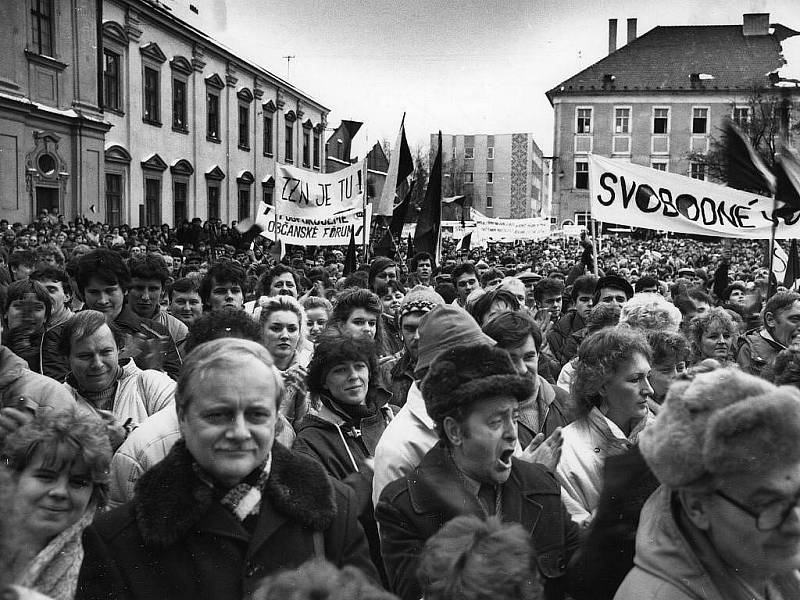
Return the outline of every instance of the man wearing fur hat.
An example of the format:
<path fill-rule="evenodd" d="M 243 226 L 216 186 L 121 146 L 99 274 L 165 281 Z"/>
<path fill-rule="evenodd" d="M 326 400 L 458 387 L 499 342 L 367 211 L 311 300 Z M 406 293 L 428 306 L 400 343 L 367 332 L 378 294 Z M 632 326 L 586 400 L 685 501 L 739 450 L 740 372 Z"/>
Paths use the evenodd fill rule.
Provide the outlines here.
<path fill-rule="evenodd" d="M 517 445 L 517 414 L 519 403 L 527 400 L 532 392 L 531 380 L 518 374 L 507 352 L 489 345 L 470 344 L 453 347 L 436 357 L 421 385 L 426 407 L 440 440 L 408 476 L 390 483 L 382 492 L 376 510 L 376 518 L 380 525 L 381 547 L 392 591 L 405 600 L 415 600 L 421 596 L 416 576 L 419 556 L 426 541 L 451 519 L 459 515 L 498 516 L 504 521 L 520 523 L 530 533 L 539 571 L 543 579 L 548 600 L 564 597 L 566 586 L 566 565 L 579 544 L 578 530 L 560 500 L 558 484 L 553 474 L 541 465 L 518 460 L 513 456 Z"/>
<path fill-rule="evenodd" d="M 383 381 L 390 387 L 392 394 L 392 403 L 401 408 L 406 402 L 409 390 L 414 381 L 414 370 L 416 363 L 419 338 L 418 330 L 421 319 L 428 312 L 437 306 L 446 304 L 441 296 L 425 285 L 418 285 L 411 289 L 401 302 L 397 315 L 399 329 L 403 342 L 403 349 L 399 354 L 383 362 L 381 366 Z"/>
<path fill-rule="evenodd" d="M 800 598 L 800 444 L 800 393 L 796 388 L 776 386 L 736 369 L 719 369 L 673 385 L 655 423 L 640 435 L 641 454 L 662 485 L 645 503 L 636 537 L 635 565 L 616 592 L 615 600 L 667 599 L 672 600 L 786 600 Z"/>

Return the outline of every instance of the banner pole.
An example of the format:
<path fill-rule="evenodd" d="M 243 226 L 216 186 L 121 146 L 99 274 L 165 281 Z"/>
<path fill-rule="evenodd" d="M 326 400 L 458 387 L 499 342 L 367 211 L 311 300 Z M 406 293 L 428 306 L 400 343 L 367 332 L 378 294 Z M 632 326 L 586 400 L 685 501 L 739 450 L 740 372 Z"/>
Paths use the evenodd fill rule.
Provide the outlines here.
<path fill-rule="evenodd" d="M 362 210 L 363 222 L 362 226 L 363 242 L 363 248 L 364 264 L 368 263 L 368 255 L 369 233 L 367 219 L 367 192 L 368 188 L 367 181 L 367 156 L 364 157 L 362 166 L 363 170 L 362 187 L 363 192 L 362 195 Z"/>

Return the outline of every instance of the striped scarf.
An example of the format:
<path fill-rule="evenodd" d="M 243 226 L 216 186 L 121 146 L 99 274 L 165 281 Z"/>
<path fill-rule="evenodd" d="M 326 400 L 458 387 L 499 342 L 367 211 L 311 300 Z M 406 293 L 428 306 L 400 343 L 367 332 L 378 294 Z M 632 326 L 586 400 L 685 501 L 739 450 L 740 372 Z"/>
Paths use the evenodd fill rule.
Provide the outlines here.
<path fill-rule="evenodd" d="M 249 517 L 259 515 L 262 495 L 270 475 L 271 463 L 271 454 L 264 463 L 249 474 L 240 482 L 225 492 L 219 500 L 222 505 L 229 510 L 242 522 Z M 207 485 L 216 491 L 223 492 L 211 476 L 207 473 L 195 462 L 193 466 L 196 475 Z"/>

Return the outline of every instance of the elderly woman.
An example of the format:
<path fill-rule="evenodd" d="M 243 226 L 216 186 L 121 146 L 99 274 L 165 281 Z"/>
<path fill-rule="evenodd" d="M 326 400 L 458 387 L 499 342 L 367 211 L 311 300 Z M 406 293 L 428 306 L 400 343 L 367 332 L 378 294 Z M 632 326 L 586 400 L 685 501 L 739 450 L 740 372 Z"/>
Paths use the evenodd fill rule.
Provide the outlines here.
<path fill-rule="evenodd" d="M 697 375 L 693 379 L 674 384 L 655 423 L 641 434 L 640 449 L 645 461 L 662 485 L 645 503 L 636 537 L 635 565 L 614 595 L 616 600 L 643 600 L 659 598 L 674 600 L 746 600 L 757 599 L 784 600 L 800 598 L 800 517 L 797 510 L 800 485 L 800 391 L 791 387 L 778 388 L 763 380 L 730 368 Z"/>
<path fill-rule="evenodd" d="M 580 416 L 562 430 L 563 441 L 561 458 L 555 471 L 562 485 L 562 499 L 574 521 L 583 526 L 590 525 L 600 497 L 603 465 L 606 457 L 621 454 L 637 442 L 638 435 L 654 417 L 647 404 L 653 397 L 653 389 L 649 383 L 651 350 L 642 332 L 617 326 L 600 330 L 586 338 L 579 349 L 577 366 L 571 390 L 574 407 Z"/>
<path fill-rule="evenodd" d="M 306 384 L 306 367 L 310 358 L 308 350 L 304 348 L 306 317 L 305 311 L 297 300 L 288 294 L 279 296 L 265 297 L 260 300 L 260 315 L 259 320 L 262 330 L 264 345 L 270 353 L 278 370 L 282 373 L 288 396 L 281 409 L 282 413 L 294 427 L 308 411 Z"/>
<path fill-rule="evenodd" d="M 732 345 L 738 334 L 738 328 L 734 320 L 725 308 L 714 307 L 696 316 L 690 321 L 689 334 L 693 355 L 693 364 L 706 359 L 713 359 L 724 365 L 728 363 L 733 363 Z"/>
<path fill-rule="evenodd" d="M 174 400 L 175 382 L 162 371 L 140 369 L 131 358 L 121 359 L 115 336 L 102 313 L 91 310 L 79 311 L 63 328 L 61 343 L 61 350 L 68 359 L 71 370 L 64 385 L 81 406 L 103 417 L 108 422 L 113 450 L 119 446 L 133 427 L 151 415 L 173 404 Z"/>
<path fill-rule="evenodd" d="M 626 324 L 630 327 L 645 330 L 652 330 L 679 331 L 682 319 L 682 315 L 679 309 L 658 293 L 643 292 L 636 294 L 621 307 L 620 324 Z"/>
<path fill-rule="evenodd" d="M 0 448 L 0 469 L 10 476 L 6 483 L 8 495 L 6 507 L 13 517 L 15 526 L 4 541 L 4 567 L 12 583 L 25 588 L 31 588 L 56 600 L 72 600 L 76 591 L 78 574 L 83 558 L 82 533 L 93 520 L 96 510 L 104 506 L 107 495 L 107 482 L 111 451 L 105 427 L 99 419 L 90 418 L 74 410 L 41 414 L 8 436 Z"/>
<path fill-rule="evenodd" d="M 275 443 L 275 429 L 284 392 L 282 378 L 265 347 L 248 340 L 225 338 L 202 344 L 190 352 L 182 368 L 176 391 L 177 416 L 182 437 L 164 459 L 140 477 L 132 502 L 99 517 L 85 534 L 86 558 L 79 578 L 79 599 L 109 598 L 194 600 L 198 598 L 248 598 L 265 577 L 281 570 L 296 568 L 312 557 L 324 557 L 338 567 L 349 564 L 361 569 L 370 577 L 378 577 L 368 557 L 366 539 L 356 520 L 353 493 L 348 487 L 328 477 L 320 465 Z"/>

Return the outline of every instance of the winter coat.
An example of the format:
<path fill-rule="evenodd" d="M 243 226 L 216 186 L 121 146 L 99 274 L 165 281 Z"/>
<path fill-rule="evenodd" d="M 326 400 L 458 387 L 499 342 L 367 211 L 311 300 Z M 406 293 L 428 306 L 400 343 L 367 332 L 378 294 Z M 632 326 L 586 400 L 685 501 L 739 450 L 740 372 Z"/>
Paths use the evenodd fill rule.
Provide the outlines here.
<path fill-rule="evenodd" d="M 31 371 L 24 360 L 19 357 L 6 347 L 0 346 L 0 408 L 7 406 L 14 406 L 18 401 L 22 397 L 35 401 L 40 408 L 55 409 L 68 409 L 76 406 L 76 401 L 62 385 L 50 378 Z"/>
<path fill-rule="evenodd" d="M 439 443 L 423 459 L 421 463 L 411 474 L 388 485 L 382 493 L 375 514 L 380 527 L 382 552 L 392 591 L 405 600 L 418 600 L 422 594 L 416 575 L 419 558 L 426 541 L 451 519 L 463 515 L 485 516 L 476 496 L 465 489 L 454 464 L 443 444 Z M 543 580 L 547 600 L 564 597 L 567 563 L 579 545 L 579 532 L 560 500 L 558 483 L 554 476 L 541 465 L 512 459 L 511 475 L 503 485 L 500 512 L 503 521 L 521 524 L 529 532 L 536 551 L 536 561 Z"/>
<path fill-rule="evenodd" d="M 786 347 L 774 339 L 771 334 L 762 328 L 746 333 L 742 339 L 736 355 L 736 361 L 744 371 L 760 377 L 765 367 L 774 360 L 778 353 Z"/>
<path fill-rule="evenodd" d="M 538 375 L 539 383 L 537 397 L 519 406 L 518 434 L 519 442 L 522 448 L 526 448 L 538 433 L 544 433 L 545 438 L 549 437 L 557 427 L 564 427 L 572 421 L 571 415 L 569 394 L 563 390 L 549 383 L 542 377 Z M 543 421 L 536 430 L 530 425 L 531 421 L 526 418 L 528 411 L 539 412 L 539 406 L 544 407 L 544 417 Z"/>
<path fill-rule="evenodd" d="M 578 346 L 577 342 L 572 336 L 573 333 L 585 327 L 584 319 L 578 314 L 576 310 L 571 310 L 559 319 L 554 325 L 547 335 L 547 341 L 551 351 L 562 367 L 577 354 Z"/>
<path fill-rule="evenodd" d="M 138 367 L 133 360 L 128 360 L 123 367 L 122 375 L 118 382 L 111 410 L 117 420 L 123 423 L 130 418 L 133 425 L 137 425 L 152 415 L 166 407 L 174 405 L 174 395 L 176 384 L 172 379 L 163 372 L 152 370 L 143 370 Z M 83 397 L 77 389 L 69 383 L 63 383 L 65 387 L 79 405 L 94 410 L 93 405 Z"/>
<path fill-rule="evenodd" d="M 118 333 L 126 337 L 139 337 L 146 340 L 154 340 L 160 337 L 164 338 L 166 342 L 165 347 L 162 352 L 162 366 L 158 369 L 165 372 L 176 380 L 182 363 L 175 343 L 167 328 L 162 324 L 150 319 L 145 319 L 137 316 L 129 307 L 125 306 L 113 323 L 113 329 Z"/>
<path fill-rule="evenodd" d="M 215 499 L 215 492 L 198 478 L 192 466 L 193 460 L 184 443 L 176 444 L 164 460 L 141 477 L 133 502 L 98 517 L 84 536 L 85 558 L 79 578 L 77 600 L 179 599 L 194 600 L 242 599 L 251 594 L 265 577 L 281 570 L 294 568 L 320 554 L 336 566 L 353 565 L 376 581 L 377 575 L 370 561 L 363 531 L 357 521 L 352 491 L 345 485 L 328 477 L 317 463 L 294 453 L 277 443 L 273 445 L 270 475 L 265 488 L 255 529 L 251 534 L 232 513 Z"/>
<path fill-rule="evenodd" d="M 704 532 L 699 530 L 684 516 L 682 508 L 672 492 L 662 485 L 648 500 L 643 508 L 636 540 L 635 567 L 626 575 L 613 600 L 749 600 L 753 597 L 737 585 L 737 579 L 716 553 Z M 771 600 L 787 600 L 800 598 L 800 572 L 795 571 L 791 574 L 772 578 L 770 582 L 774 587 L 770 592 Z"/>
<path fill-rule="evenodd" d="M 413 371 L 415 364 L 411 359 L 407 351 L 403 350 L 399 356 L 385 359 L 381 362 L 381 377 L 383 382 L 390 390 L 392 394 L 392 403 L 396 406 L 401 407 L 405 405 L 410 387 L 415 382 Z"/>
<path fill-rule="evenodd" d="M 647 416 L 626 437 L 619 427 L 607 418 L 595 407 L 585 416 L 573 422 L 562 430 L 563 441 L 561 457 L 556 469 L 556 473 L 562 486 L 562 498 L 574 521 L 584 526 L 589 526 L 599 502 L 602 485 L 602 477 L 603 467 L 606 457 L 624 453 L 636 443 L 639 433 L 654 420 L 654 415 L 648 410 Z"/>

